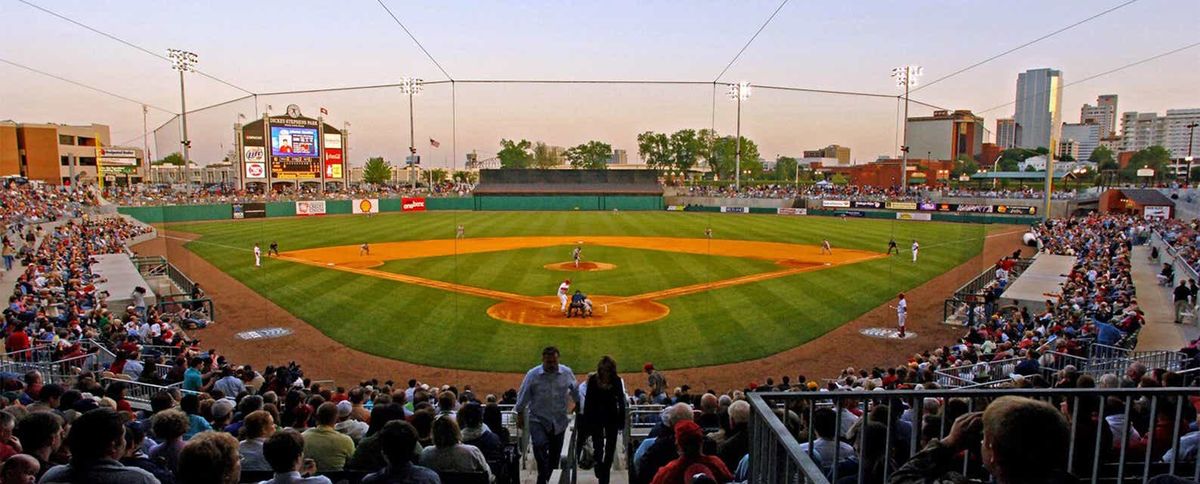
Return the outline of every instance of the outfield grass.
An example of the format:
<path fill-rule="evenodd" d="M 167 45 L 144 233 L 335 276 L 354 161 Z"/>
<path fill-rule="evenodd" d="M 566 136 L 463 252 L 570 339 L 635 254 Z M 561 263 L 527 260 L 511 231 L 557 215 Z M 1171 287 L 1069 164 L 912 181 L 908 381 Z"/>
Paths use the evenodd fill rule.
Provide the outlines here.
<path fill-rule="evenodd" d="M 780 266 L 770 261 L 736 257 L 726 257 L 617 247 L 587 246 L 583 253 L 583 260 L 613 264 L 617 267 L 611 270 L 582 272 L 570 272 L 542 269 L 544 265 L 569 261 L 573 246 L 567 245 L 427 258 L 392 260 L 377 269 L 531 296 L 553 296 L 563 279 L 572 279 L 572 289 L 592 295 L 630 296 L 658 290 L 731 278 L 739 276 L 781 270 Z"/>
<path fill-rule="evenodd" d="M 651 360 L 660 368 L 680 368 L 742 361 L 766 356 L 803 344 L 976 255 L 981 250 L 986 226 L 964 224 L 760 215 L 637 212 L 432 212 L 420 213 L 177 224 L 170 228 L 203 235 L 186 247 L 333 338 L 367 353 L 438 367 L 522 372 L 536 362 L 542 345 L 558 345 L 568 365 L 591 367 L 600 355 L 610 354 L 627 369 Z M 255 271 L 249 251 L 253 244 L 275 241 L 285 250 L 376 242 L 452 238 L 457 224 L 465 225 L 468 236 L 597 235 L 702 237 L 705 227 L 712 227 L 714 238 L 817 244 L 827 238 L 834 246 L 883 252 L 890 236 L 904 249 L 902 255 L 664 300 L 671 310 L 670 316 L 651 323 L 608 328 L 574 329 L 526 326 L 495 321 L 485 314 L 493 300 L 271 259 Z M 431 258 L 408 262 L 427 274 L 450 274 L 446 280 L 543 296 L 548 290 L 534 273 L 548 273 L 541 264 L 566 260 L 570 248 L 552 248 L 545 262 L 536 254 L 525 258 L 529 263 L 496 267 L 473 255 L 457 257 L 458 270 L 447 268 L 454 258 Z M 655 282 L 655 278 L 721 278 L 763 262 L 615 248 L 612 257 L 643 258 L 640 252 L 652 252 L 646 260 L 655 271 L 650 277 L 624 280 L 612 270 L 614 294 L 625 284 L 683 285 L 675 282 Z M 923 244 L 919 264 L 909 263 L 907 247 L 915 237 Z M 602 248 L 588 247 L 585 253 L 589 259 L 622 264 L 595 256 Z M 692 265 L 691 256 L 712 264 Z M 646 292 L 631 286 L 627 292 Z"/>

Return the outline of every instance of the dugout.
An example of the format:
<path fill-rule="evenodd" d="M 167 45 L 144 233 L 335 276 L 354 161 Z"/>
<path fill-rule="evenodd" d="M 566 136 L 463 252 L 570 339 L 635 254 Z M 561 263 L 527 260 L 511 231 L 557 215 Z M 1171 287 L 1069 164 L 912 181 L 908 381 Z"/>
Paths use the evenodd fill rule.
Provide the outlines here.
<path fill-rule="evenodd" d="M 495 169 L 480 171 L 480 180 L 473 192 L 474 210 L 663 210 L 663 191 L 657 170 L 577 170 Z"/>

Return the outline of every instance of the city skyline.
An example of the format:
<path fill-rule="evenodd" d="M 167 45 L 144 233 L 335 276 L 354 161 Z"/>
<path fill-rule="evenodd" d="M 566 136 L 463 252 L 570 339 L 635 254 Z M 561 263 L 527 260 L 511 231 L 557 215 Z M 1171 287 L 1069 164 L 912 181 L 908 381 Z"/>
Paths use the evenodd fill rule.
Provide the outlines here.
<path fill-rule="evenodd" d="M 635 79 L 711 81 L 779 4 L 755 2 L 734 10 L 718 4 L 691 5 L 618 3 L 611 6 L 564 6 L 543 2 L 511 6 L 483 4 L 410 5 L 387 3 L 445 70 L 458 79 Z M 285 10 L 263 5 L 160 5 L 148 3 L 101 4 L 64 2 L 41 5 L 162 54 L 169 46 L 199 53 L 198 69 L 254 92 L 394 83 L 405 74 L 434 81 L 446 78 L 376 4 L 345 6 L 300 2 Z M 1031 4 L 1047 15 L 1001 27 L 1004 18 L 1016 18 L 1021 8 L 983 4 L 959 11 L 942 2 L 901 7 L 884 3 L 787 5 L 719 81 L 899 94 L 887 72 L 901 64 L 922 64 L 927 82 L 1115 5 L 1074 2 Z M 452 97 L 447 85 L 430 85 L 416 102 L 416 139 L 438 138 L 441 148 L 416 143 L 431 166 L 461 165 L 466 153 L 476 149 L 483 158 L 497 151 L 500 138 L 524 138 L 566 147 L 599 138 L 637 158 L 637 133 L 715 126 L 721 134 L 733 133 L 733 105 L 718 91 L 714 114 L 712 86 L 482 85 L 458 84 Z M 1200 5 L 1142 1 L 914 93 L 911 98 L 952 110 L 968 109 L 983 117 L 985 127 L 1013 114 L 1013 106 L 991 108 L 1013 100 L 1016 73 L 1038 68 L 1060 69 L 1068 83 L 1176 48 L 1189 40 L 1183 27 L 1200 12 Z M 17 21 L 0 36 L 2 58 L 177 112 L 178 80 L 165 62 L 26 5 L 0 3 L 0 14 Z M 834 144 L 850 147 L 858 163 L 896 152 L 896 100 L 759 90 L 743 106 L 743 135 L 758 142 L 763 157 L 798 156 L 806 149 Z M 333 93 L 260 96 L 188 116 L 196 161 L 216 162 L 231 145 L 239 113 L 253 119 L 271 104 L 276 114 L 292 103 L 313 117 L 325 106 L 330 124 L 352 123 L 349 160 L 356 165 L 370 155 L 383 155 L 398 164 L 407 148 L 407 102 L 394 87 Z M 114 142 L 141 146 L 142 115 L 140 106 L 0 63 L 0 118 L 21 122 L 98 123 L 112 125 Z M 1146 76 L 1166 66 L 1196 64 L 1200 49 L 1193 49 L 1063 89 L 1064 122 L 1076 122 L 1074 112 L 1101 94 L 1120 94 L 1122 111 L 1158 112 L 1195 107 L 1194 91 L 1181 76 Z M 894 25 L 935 14 L 947 23 L 969 24 L 976 41 L 949 46 L 934 29 L 916 30 L 899 37 L 888 32 Z M 188 107 L 201 107 L 247 95 L 220 82 L 188 74 Z M 247 18 L 312 29 L 243 28 Z M 161 125 L 171 115 L 151 110 L 150 128 Z M 911 116 L 929 116 L 933 109 L 913 103 Z M 159 145 L 178 144 L 178 134 L 163 133 Z M 150 144 L 155 157 L 173 151 Z M 1154 24 L 1157 29 L 1129 29 L 1123 26 Z M 629 15 L 611 23 L 619 10 Z"/>

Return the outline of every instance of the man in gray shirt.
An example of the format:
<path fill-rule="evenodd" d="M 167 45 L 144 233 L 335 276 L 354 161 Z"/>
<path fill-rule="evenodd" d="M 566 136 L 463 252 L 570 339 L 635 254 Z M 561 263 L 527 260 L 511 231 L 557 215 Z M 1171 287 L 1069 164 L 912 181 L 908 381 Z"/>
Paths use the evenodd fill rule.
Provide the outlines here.
<path fill-rule="evenodd" d="M 542 351 L 542 364 L 528 371 L 520 387 L 515 408 L 518 427 L 529 433 L 533 447 L 533 452 L 538 468 L 538 484 L 547 483 L 562 451 L 564 436 L 569 420 L 570 405 L 578 405 L 580 398 L 575 376 L 569 367 L 559 364 L 559 350 L 552 345 Z M 526 409 L 529 417 L 527 426 L 524 418 Z"/>

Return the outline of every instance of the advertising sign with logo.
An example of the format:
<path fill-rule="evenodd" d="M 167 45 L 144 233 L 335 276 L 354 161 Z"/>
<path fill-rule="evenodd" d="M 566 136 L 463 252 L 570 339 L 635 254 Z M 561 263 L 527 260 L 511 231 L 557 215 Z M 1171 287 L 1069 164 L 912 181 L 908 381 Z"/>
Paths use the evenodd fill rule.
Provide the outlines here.
<path fill-rule="evenodd" d="M 722 206 L 719 210 L 723 213 L 749 213 L 748 207 L 730 207 Z"/>
<path fill-rule="evenodd" d="M 885 204 L 886 208 L 896 210 L 917 210 L 917 202 L 910 202 L 890 201 Z"/>
<path fill-rule="evenodd" d="M 681 205 L 668 205 L 666 209 L 668 211 L 685 211 L 686 207 L 687 206 Z"/>
<path fill-rule="evenodd" d="M 930 221 L 932 214 L 926 213 L 898 212 L 895 217 L 899 220 L 922 221 Z"/>
<path fill-rule="evenodd" d="M 321 173 L 320 160 L 320 144 L 318 138 L 319 124 L 318 120 L 296 117 L 269 117 L 270 128 L 268 136 L 270 140 L 270 164 L 272 179 L 294 179 L 319 178 Z"/>
<path fill-rule="evenodd" d="M 252 203 L 245 203 L 233 204 L 232 214 L 234 219 L 255 218 L 266 218 L 266 207 L 265 203 L 259 202 L 254 202 Z"/>
<path fill-rule="evenodd" d="M 107 165 L 136 166 L 138 163 L 138 158 L 136 150 L 132 149 L 114 148 L 100 148 L 98 151 L 100 165 Z"/>
<path fill-rule="evenodd" d="M 243 158 L 245 163 L 244 170 L 245 179 L 266 179 L 266 161 L 265 148 L 261 146 L 243 146 Z"/>
<path fill-rule="evenodd" d="M 1154 169 L 1148 168 L 1142 168 L 1137 170 L 1136 176 L 1141 177 L 1153 177 L 1155 173 Z"/>
<path fill-rule="evenodd" d="M 103 165 L 99 168 L 101 168 L 101 172 L 108 175 L 127 174 L 131 174 L 135 171 L 135 166 L 123 166 Z"/>
<path fill-rule="evenodd" d="M 958 210 L 958 204 L 947 204 L 943 203 L 941 204 L 936 204 L 935 210 L 941 212 L 953 212 Z"/>
<path fill-rule="evenodd" d="M 1144 208 L 1143 215 L 1145 219 L 1166 219 L 1170 217 L 1170 206 L 1145 206 Z"/>
<path fill-rule="evenodd" d="M 305 216 L 322 215 L 326 214 L 326 202 L 322 200 L 320 201 L 296 201 L 296 216 Z"/>
<path fill-rule="evenodd" d="M 957 208 L 957 212 L 984 213 L 993 213 L 993 206 L 989 205 L 965 204 L 959 204 Z"/>
<path fill-rule="evenodd" d="M 807 215 L 807 209 L 803 208 L 778 208 L 776 212 L 780 215 Z"/>
<path fill-rule="evenodd" d="M 342 138 L 340 134 L 324 134 L 324 156 L 325 160 L 324 165 L 325 179 L 333 178 L 338 179 L 343 178 L 343 159 Z"/>
<path fill-rule="evenodd" d="M 424 197 L 402 197 L 402 211 L 406 212 L 415 211 L 425 211 L 426 209 Z"/>
<path fill-rule="evenodd" d="M 1029 206 L 1019 206 L 997 205 L 994 211 L 997 213 L 1015 215 L 1036 215 L 1037 211 L 1037 207 Z"/>
<path fill-rule="evenodd" d="M 848 200 L 822 200 L 822 207 L 829 208 L 850 208 L 852 203 Z"/>
<path fill-rule="evenodd" d="M 852 217 L 865 217 L 866 213 L 862 211 L 842 211 L 837 214 Z"/>
<path fill-rule="evenodd" d="M 884 203 L 877 201 L 852 201 L 851 206 L 854 208 L 866 208 L 879 209 L 884 207 Z"/>
<path fill-rule="evenodd" d="M 379 203 L 378 199 L 356 199 L 352 201 L 352 214 L 371 214 L 379 212 Z"/>
<path fill-rule="evenodd" d="M 937 204 L 929 202 L 923 202 L 918 204 L 918 210 L 925 211 L 937 211 Z"/>

